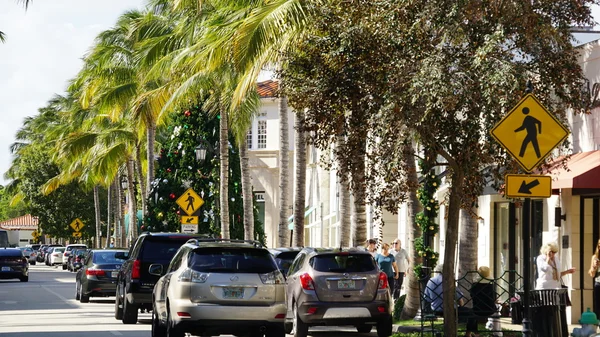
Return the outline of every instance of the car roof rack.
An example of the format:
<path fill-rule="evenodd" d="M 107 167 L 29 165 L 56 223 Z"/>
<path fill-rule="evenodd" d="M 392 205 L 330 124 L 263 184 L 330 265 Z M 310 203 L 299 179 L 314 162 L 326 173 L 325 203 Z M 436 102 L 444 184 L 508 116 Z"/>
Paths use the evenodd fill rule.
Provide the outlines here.
<path fill-rule="evenodd" d="M 203 242 L 216 242 L 237 243 L 246 243 L 251 244 L 254 246 L 258 248 L 267 248 L 260 241 L 254 240 L 233 239 L 215 238 L 192 238 L 187 241 L 187 243 L 198 245 Z"/>

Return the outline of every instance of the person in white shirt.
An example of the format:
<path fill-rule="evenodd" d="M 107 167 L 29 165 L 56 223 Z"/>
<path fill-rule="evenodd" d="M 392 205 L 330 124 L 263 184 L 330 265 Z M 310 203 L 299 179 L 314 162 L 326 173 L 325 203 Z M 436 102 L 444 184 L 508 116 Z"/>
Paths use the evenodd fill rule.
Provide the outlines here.
<path fill-rule="evenodd" d="M 575 272 L 575 268 L 573 268 L 561 271 L 560 259 L 557 257 L 558 249 L 558 245 L 552 242 L 543 245 L 540 250 L 541 254 L 537 257 L 536 261 L 538 276 L 535 289 L 537 290 L 546 289 L 557 289 L 561 288 L 561 277 L 567 274 L 571 274 Z"/>
<path fill-rule="evenodd" d="M 409 256 L 406 250 L 402 248 L 400 239 L 396 238 L 392 243 L 392 248 L 389 253 L 393 255 L 397 264 L 399 273 L 399 277 L 395 281 L 396 283 L 394 289 L 393 298 L 397 300 L 400 296 L 401 289 L 405 275 L 410 264 Z"/>
<path fill-rule="evenodd" d="M 368 239 L 367 242 L 367 251 L 369 251 L 372 256 L 375 257 L 377 254 L 377 240 L 375 239 Z"/>

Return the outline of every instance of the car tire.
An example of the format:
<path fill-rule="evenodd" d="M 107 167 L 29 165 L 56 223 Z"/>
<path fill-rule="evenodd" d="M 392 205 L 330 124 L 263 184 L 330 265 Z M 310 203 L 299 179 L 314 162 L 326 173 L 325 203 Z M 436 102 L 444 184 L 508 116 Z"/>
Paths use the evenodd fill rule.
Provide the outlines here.
<path fill-rule="evenodd" d="M 171 316 L 170 311 L 167 311 L 167 320 L 166 333 L 166 337 L 185 337 L 185 332 L 184 332 L 180 329 L 174 326 L 173 322 L 171 320 Z"/>
<path fill-rule="evenodd" d="M 285 337 L 286 333 L 283 326 L 269 326 L 267 329 L 265 336 L 266 337 Z"/>
<path fill-rule="evenodd" d="M 115 319 L 120 320 L 123 318 L 123 309 L 121 306 L 121 298 L 119 288 L 121 288 L 117 285 L 116 293 L 115 298 Z"/>
<path fill-rule="evenodd" d="M 293 329 L 293 323 L 291 322 L 285 322 L 284 325 L 284 332 L 287 334 L 291 334 L 291 333 Z"/>
<path fill-rule="evenodd" d="M 29 264 L 33 265 L 36 265 L 36 261 L 34 261 Z"/>
<path fill-rule="evenodd" d="M 372 326 L 370 325 L 358 325 L 360 326 L 356 326 L 357 332 L 362 333 L 370 333 L 372 329 Z"/>
<path fill-rule="evenodd" d="M 23 276 L 19 278 L 20 280 L 20 282 L 28 282 L 29 277 L 27 276 Z"/>
<path fill-rule="evenodd" d="M 377 336 L 380 337 L 388 337 L 392 335 L 392 320 L 391 316 L 388 316 L 377 323 Z"/>
<path fill-rule="evenodd" d="M 138 319 L 138 310 L 137 306 L 129 302 L 129 301 L 124 295 L 123 300 L 123 307 L 122 320 L 123 324 L 136 324 Z"/>
<path fill-rule="evenodd" d="M 67 268 L 67 266 L 63 264 L 62 266 L 62 270 L 66 270 Z"/>
<path fill-rule="evenodd" d="M 299 316 L 297 307 L 297 303 L 293 309 L 293 324 L 292 333 L 294 337 L 307 337 L 309 328 L 307 324 L 303 322 Z"/>
<path fill-rule="evenodd" d="M 160 321 L 157 314 L 156 315 L 156 310 L 152 310 L 152 317 L 151 336 L 154 337 L 166 337 L 166 327 L 160 325 Z"/>
<path fill-rule="evenodd" d="M 80 286 L 79 281 L 76 281 L 76 289 L 75 300 L 80 300 Z"/>
<path fill-rule="evenodd" d="M 81 282 L 79 287 L 80 291 L 80 302 L 83 303 L 89 303 L 90 297 L 90 296 L 85 294 L 82 287 Z"/>

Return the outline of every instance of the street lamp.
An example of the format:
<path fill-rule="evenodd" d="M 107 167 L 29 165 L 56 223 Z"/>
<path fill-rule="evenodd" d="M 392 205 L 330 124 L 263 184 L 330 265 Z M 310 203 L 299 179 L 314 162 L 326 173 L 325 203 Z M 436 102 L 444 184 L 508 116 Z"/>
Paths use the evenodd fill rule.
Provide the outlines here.
<path fill-rule="evenodd" d="M 127 177 L 123 175 L 121 178 L 121 181 L 120 181 L 122 189 L 125 190 L 128 188 L 128 181 Z"/>
<path fill-rule="evenodd" d="M 199 145 L 195 148 L 195 152 L 196 160 L 202 162 L 206 159 L 207 147 L 206 143 L 203 141 L 201 141 Z"/>

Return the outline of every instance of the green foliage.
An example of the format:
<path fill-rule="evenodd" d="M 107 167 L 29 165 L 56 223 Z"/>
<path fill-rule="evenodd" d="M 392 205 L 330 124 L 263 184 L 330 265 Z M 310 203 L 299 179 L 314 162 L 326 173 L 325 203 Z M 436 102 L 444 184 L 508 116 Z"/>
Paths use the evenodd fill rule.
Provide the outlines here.
<path fill-rule="evenodd" d="M 219 116 L 212 116 L 198 104 L 176 112 L 161 136 L 164 137 L 156 167 L 156 178 L 152 184 L 148 200 L 148 213 L 144 230 L 153 231 L 167 231 L 174 232 L 180 230 L 181 222 L 180 217 L 187 214 L 177 205 L 176 200 L 190 187 L 203 199 L 204 203 L 194 215 L 199 217 L 199 233 L 219 235 L 221 229 L 219 222 L 219 186 L 220 164 L 218 156 Z M 229 182 L 230 238 L 243 239 L 244 235 L 243 220 L 243 206 L 239 152 L 230 136 L 229 161 Z M 202 142 L 207 149 L 206 157 L 203 162 L 196 160 L 195 150 Z M 264 233 L 261 223 L 255 218 L 255 231 L 257 238 L 264 240 Z"/>
<path fill-rule="evenodd" d="M 22 201 L 15 206 L 10 206 L 11 200 L 13 196 L 12 194 L 8 192 L 6 188 L 0 185 L 0 221 L 2 221 L 18 217 L 26 214 L 26 206 Z"/>
<path fill-rule="evenodd" d="M 439 232 L 439 226 L 436 221 L 439 209 L 439 204 L 436 199 L 435 195 L 441 184 L 441 179 L 435 173 L 430 164 L 431 158 L 424 160 L 420 160 L 419 165 L 422 175 L 422 182 L 416 194 L 423 207 L 423 211 L 416 214 L 416 222 L 421 229 L 422 233 L 421 237 L 415 239 L 415 249 L 418 255 L 423 258 L 425 265 L 431 268 L 435 266 L 439 257 L 439 253 L 433 250 L 428 242 Z M 426 275 L 422 275 L 423 264 L 419 263 L 414 266 L 415 275 L 420 279 Z"/>
<path fill-rule="evenodd" d="M 406 298 L 406 294 L 402 294 L 395 302 L 394 305 L 393 316 L 393 320 L 395 321 L 399 320 L 403 309 Z"/>

